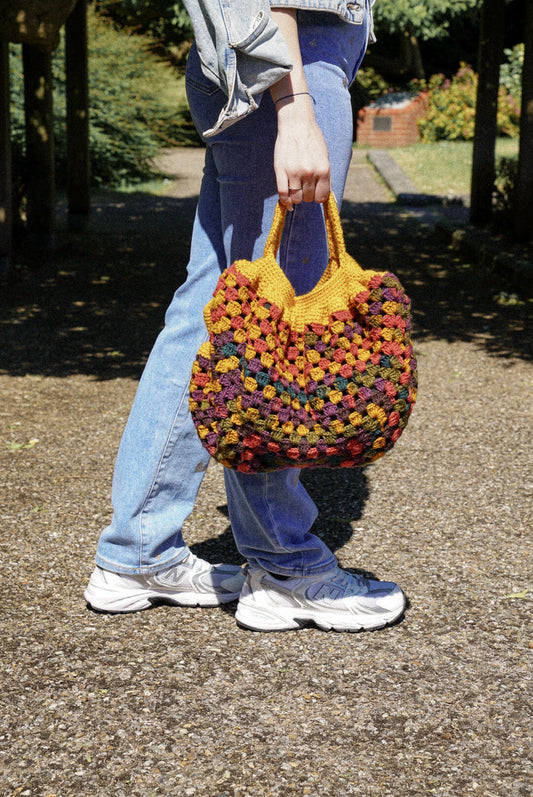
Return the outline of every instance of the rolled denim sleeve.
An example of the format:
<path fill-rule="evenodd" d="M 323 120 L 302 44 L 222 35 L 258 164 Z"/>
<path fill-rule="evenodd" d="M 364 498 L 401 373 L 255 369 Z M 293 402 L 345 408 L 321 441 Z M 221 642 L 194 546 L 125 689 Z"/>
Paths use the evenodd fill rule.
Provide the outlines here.
<path fill-rule="evenodd" d="M 194 28 L 196 43 L 204 74 L 225 92 L 228 99 L 215 125 L 202 133 L 209 138 L 258 108 L 263 92 L 293 69 L 288 48 L 282 35 L 271 17 L 269 0 L 183 0 Z"/>

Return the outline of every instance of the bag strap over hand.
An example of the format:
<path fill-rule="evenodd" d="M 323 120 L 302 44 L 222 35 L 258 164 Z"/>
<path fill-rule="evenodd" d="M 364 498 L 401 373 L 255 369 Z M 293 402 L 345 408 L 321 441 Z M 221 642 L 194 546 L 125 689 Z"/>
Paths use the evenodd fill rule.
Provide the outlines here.
<path fill-rule="evenodd" d="M 330 192 L 326 201 L 323 206 L 329 252 L 339 264 L 346 252 L 341 223 L 337 206 L 333 192 Z M 279 249 L 287 211 L 278 201 L 276 208 L 271 229 L 265 245 L 264 252 L 265 257 L 270 256 L 275 258 Z"/>

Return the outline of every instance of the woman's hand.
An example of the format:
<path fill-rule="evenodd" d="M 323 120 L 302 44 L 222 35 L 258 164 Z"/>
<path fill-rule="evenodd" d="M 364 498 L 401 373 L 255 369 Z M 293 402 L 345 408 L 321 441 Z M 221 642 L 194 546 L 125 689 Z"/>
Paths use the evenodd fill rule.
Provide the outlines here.
<path fill-rule="evenodd" d="M 320 129 L 315 119 L 311 98 L 307 94 L 295 96 L 278 104 L 278 130 L 274 155 L 274 166 L 280 202 L 290 210 L 301 202 L 325 202 L 330 190 L 330 165 L 327 147 Z"/>
<path fill-rule="evenodd" d="M 271 94 L 276 108 L 278 123 L 278 131 L 274 155 L 274 166 L 280 202 L 289 210 L 301 202 L 325 202 L 330 190 L 330 163 L 326 144 L 316 119 L 303 68 L 298 38 L 297 15 L 295 10 L 273 8 L 271 14 L 287 42 L 293 64 L 293 71 L 271 87 Z"/>

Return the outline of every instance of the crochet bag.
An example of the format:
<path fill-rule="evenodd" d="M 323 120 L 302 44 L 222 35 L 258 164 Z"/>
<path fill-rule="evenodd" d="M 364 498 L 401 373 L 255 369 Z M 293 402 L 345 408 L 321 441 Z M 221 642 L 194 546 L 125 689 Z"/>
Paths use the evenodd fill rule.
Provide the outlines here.
<path fill-rule="evenodd" d="M 252 473 L 292 467 L 358 467 L 376 460 L 395 444 L 406 425 L 416 397 L 417 375 L 410 337 L 410 303 L 395 275 L 362 269 L 346 251 L 335 199 L 331 193 L 324 208 L 330 258 L 325 273 L 312 291 L 298 297 L 276 261 L 286 211 L 278 204 L 263 256 L 254 262 L 238 260 L 222 273 L 213 296 L 203 311 L 210 340 L 200 347 L 192 371 L 189 405 L 198 434 L 206 450 L 226 467 Z"/>

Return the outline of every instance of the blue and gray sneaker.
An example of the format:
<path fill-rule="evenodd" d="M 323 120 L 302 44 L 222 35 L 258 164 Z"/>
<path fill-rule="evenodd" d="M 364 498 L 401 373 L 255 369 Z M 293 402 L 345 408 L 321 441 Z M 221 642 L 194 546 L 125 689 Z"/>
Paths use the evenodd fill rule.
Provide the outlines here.
<path fill-rule="evenodd" d="M 259 568 L 249 569 L 241 594 L 236 613 L 237 623 L 245 628 L 258 631 L 277 631 L 297 629 L 311 623 L 323 630 L 350 631 L 370 630 L 382 628 L 400 618 L 404 611 L 406 604 L 404 593 L 395 583 L 384 582 L 352 574 L 337 567 L 331 571 L 316 576 L 279 578 Z"/>

